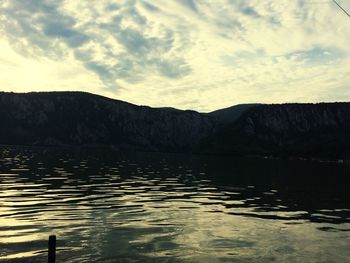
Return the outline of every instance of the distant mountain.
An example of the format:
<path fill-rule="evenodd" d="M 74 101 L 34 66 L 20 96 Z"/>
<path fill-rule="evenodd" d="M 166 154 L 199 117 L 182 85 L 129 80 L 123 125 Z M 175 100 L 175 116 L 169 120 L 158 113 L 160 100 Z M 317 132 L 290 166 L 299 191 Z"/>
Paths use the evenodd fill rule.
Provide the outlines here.
<path fill-rule="evenodd" d="M 203 152 L 223 154 L 232 154 L 239 155 L 246 154 L 288 156 L 299 156 L 332 157 L 336 158 L 345 156 L 350 157 L 350 103 L 320 103 L 318 104 L 287 104 L 265 105 L 258 105 L 251 107 L 242 113 L 237 120 L 225 126 L 202 140 L 198 147 L 198 151 Z"/>
<path fill-rule="evenodd" d="M 109 146 L 119 149 L 130 149 L 152 151 L 193 152 L 213 154 L 294 156 L 314 156 L 338 158 L 350 157 L 350 103 L 290 104 L 271 105 L 257 104 L 247 104 L 239 105 L 209 113 L 200 113 L 193 111 L 185 111 L 172 108 L 155 108 L 134 105 L 129 103 L 83 92 L 63 92 L 29 93 L 24 94 L 0 92 L 0 144 L 55 146 L 67 145 L 88 146 Z"/>
<path fill-rule="evenodd" d="M 232 106 L 227 108 L 221 109 L 208 113 L 208 115 L 213 117 L 217 119 L 220 122 L 225 125 L 233 122 L 237 120 L 244 112 L 252 107 L 257 106 L 262 104 L 240 104 L 238 105 Z"/>
<path fill-rule="evenodd" d="M 145 106 L 138 106 L 125 102 L 83 92 L 51 92 L 47 93 L 29 93 L 25 94 L 7 93 L 0 93 L 0 144 L 50 145 L 105 145 L 120 148 L 160 151 L 190 151 L 199 140 L 214 132 L 216 124 L 212 117 L 200 114 L 194 111 L 183 111 L 170 108 L 152 108 Z"/>

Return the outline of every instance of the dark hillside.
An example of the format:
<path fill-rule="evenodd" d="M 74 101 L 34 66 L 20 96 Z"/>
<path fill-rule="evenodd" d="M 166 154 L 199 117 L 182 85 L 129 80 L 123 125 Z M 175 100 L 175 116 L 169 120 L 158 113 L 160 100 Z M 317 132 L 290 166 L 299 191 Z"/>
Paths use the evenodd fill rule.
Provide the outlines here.
<path fill-rule="evenodd" d="M 1 92 L 0 97 L 0 144 L 33 145 L 72 145 L 95 146 L 111 146 L 122 149 L 134 149 L 152 151 L 190 152 L 195 151 L 200 153 L 219 154 L 256 155 L 341 157 L 350 156 L 350 103 L 290 104 L 271 105 L 255 104 L 239 105 L 205 114 L 192 111 L 186 111 L 170 108 L 155 108 L 134 105 L 129 103 L 83 92 L 58 92 L 18 94 Z"/>
<path fill-rule="evenodd" d="M 226 126 L 202 141 L 200 151 L 223 154 L 244 154 L 302 156 L 323 156 L 335 157 L 350 156 L 350 103 L 321 103 L 319 104 L 296 104 L 262 105 L 253 107 L 244 112 L 237 120 L 237 121 Z"/>
<path fill-rule="evenodd" d="M 188 151 L 202 138 L 212 133 L 215 125 L 211 117 L 203 115 L 193 111 L 184 111 L 169 109 L 157 109 L 144 106 L 140 106 L 87 93 L 77 92 L 51 92 L 49 93 L 30 93 L 26 94 L 0 93 L 0 143 L 5 144 L 50 145 L 112 145 L 117 147 L 150 150 L 173 151 Z"/>

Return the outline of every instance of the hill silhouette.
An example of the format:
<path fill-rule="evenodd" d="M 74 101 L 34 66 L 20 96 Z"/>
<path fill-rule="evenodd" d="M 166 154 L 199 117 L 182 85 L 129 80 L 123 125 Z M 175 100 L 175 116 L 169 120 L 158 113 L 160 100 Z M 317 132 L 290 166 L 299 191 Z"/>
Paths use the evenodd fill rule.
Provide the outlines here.
<path fill-rule="evenodd" d="M 27 93 L 12 93 L 0 92 L 0 144 L 54 146 L 105 146 L 120 149 L 129 149 L 151 151 L 192 152 L 214 154 L 294 156 L 315 156 L 341 158 L 350 156 L 350 103 L 288 104 L 267 105 L 263 104 L 248 104 L 238 105 L 209 113 L 199 113 L 195 111 L 170 108 L 153 108 L 146 106 L 139 106 L 122 101 L 82 92 L 49 92 Z"/>

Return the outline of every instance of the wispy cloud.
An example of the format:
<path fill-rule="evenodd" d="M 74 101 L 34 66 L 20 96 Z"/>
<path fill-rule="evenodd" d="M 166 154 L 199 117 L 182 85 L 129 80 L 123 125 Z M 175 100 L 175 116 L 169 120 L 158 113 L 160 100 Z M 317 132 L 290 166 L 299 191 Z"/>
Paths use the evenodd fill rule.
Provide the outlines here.
<path fill-rule="evenodd" d="M 289 1 L 229 0 L 207 1 L 180 0 L 158 1 L 143 0 L 99 1 L 65 0 L 4 0 L 0 5 L 0 31 L 1 35 L 0 50 L 0 67 L 9 73 L 0 77 L 0 84 L 7 90 L 52 90 L 64 81 L 57 78 L 68 70 L 62 70 L 62 65 L 69 67 L 74 64 L 74 74 L 67 74 L 63 84 L 66 89 L 85 89 L 137 103 L 158 106 L 172 106 L 206 111 L 245 102 L 272 102 L 338 100 L 349 100 L 350 63 L 350 31 L 349 20 L 331 1 L 322 3 L 304 0 Z M 53 67 L 50 72 L 61 71 L 56 74 L 41 75 L 46 80 L 27 82 L 20 81 L 24 76 L 11 77 L 17 69 L 18 74 L 25 71 L 24 66 L 30 68 L 30 63 L 44 69 L 49 65 Z M 17 68 L 9 65 L 3 61 L 17 61 Z M 350 8 L 350 2 L 338 1 L 346 8 Z M 46 85 L 35 88 L 33 83 Z M 75 76 L 86 76 L 86 80 Z M 15 52 L 7 52 L 8 48 Z"/>

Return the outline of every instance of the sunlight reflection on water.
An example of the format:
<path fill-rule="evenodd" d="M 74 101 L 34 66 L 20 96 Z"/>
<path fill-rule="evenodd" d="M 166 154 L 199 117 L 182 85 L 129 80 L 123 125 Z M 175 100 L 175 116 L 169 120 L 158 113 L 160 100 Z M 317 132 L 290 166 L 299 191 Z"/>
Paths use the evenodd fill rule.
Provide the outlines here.
<path fill-rule="evenodd" d="M 52 232 L 58 236 L 57 262 L 302 262 L 346 262 L 350 257 L 348 246 L 350 239 L 350 199 L 346 184 L 350 169 L 347 165 L 315 163 L 204 157 L 143 153 L 88 152 L 2 147 L 0 163 L 0 262 L 45 262 L 47 239 Z"/>

